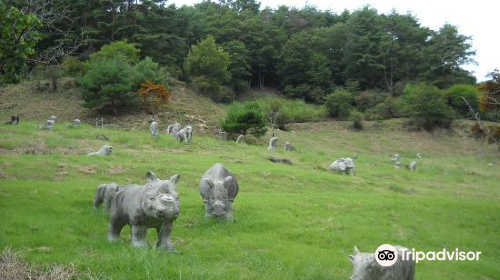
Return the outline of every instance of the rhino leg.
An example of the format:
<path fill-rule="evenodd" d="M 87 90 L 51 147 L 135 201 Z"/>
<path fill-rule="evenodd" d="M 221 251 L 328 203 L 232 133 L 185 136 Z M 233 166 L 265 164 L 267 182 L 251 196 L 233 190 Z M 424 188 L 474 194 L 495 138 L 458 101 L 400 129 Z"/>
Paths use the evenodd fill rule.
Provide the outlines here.
<path fill-rule="evenodd" d="M 132 246 L 135 247 L 147 247 L 146 237 L 147 229 L 145 226 L 139 225 L 131 225 L 131 236 Z"/>
<path fill-rule="evenodd" d="M 208 202 L 205 202 L 205 218 L 209 218 L 212 217 L 212 213 L 211 215 L 212 210 L 211 207 Z"/>
<path fill-rule="evenodd" d="M 114 242 L 119 240 L 119 237 L 124 224 L 121 223 L 112 219 L 111 219 L 109 223 L 108 232 L 108 239 L 110 242 Z"/>
<path fill-rule="evenodd" d="M 173 225 L 173 222 L 166 222 L 165 224 L 158 228 L 157 227 L 158 236 L 158 240 L 156 246 L 158 249 L 162 249 L 173 252 L 175 251 L 171 239 L 171 233 Z"/>
<path fill-rule="evenodd" d="M 225 215 L 225 219 L 228 221 L 233 221 L 233 206 L 231 202 L 228 202 L 227 211 Z"/>

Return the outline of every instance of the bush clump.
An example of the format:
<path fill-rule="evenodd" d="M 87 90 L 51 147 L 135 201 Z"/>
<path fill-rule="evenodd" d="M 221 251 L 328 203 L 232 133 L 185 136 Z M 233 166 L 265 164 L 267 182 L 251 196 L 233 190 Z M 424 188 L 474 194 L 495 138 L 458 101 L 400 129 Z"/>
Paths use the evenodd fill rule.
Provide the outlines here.
<path fill-rule="evenodd" d="M 353 107 L 352 105 L 353 101 L 352 93 L 348 91 L 343 89 L 339 89 L 334 92 L 326 97 L 325 106 L 329 115 L 332 117 L 337 118 L 341 120 L 346 120 L 349 116 L 349 114 Z"/>
<path fill-rule="evenodd" d="M 266 116 L 261 107 L 257 103 L 253 102 L 249 102 L 244 104 L 238 103 L 234 103 L 229 107 L 228 112 L 226 118 L 222 121 L 220 125 L 225 132 L 234 133 L 246 135 L 248 133 L 256 137 L 261 137 L 267 132 L 266 121 Z"/>
<path fill-rule="evenodd" d="M 405 89 L 402 101 L 400 105 L 403 111 L 410 119 L 410 125 L 417 129 L 423 128 L 427 130 L 431 130 L 437 127 L 449 128 L 453 120 L 455 115 L 451 107 L 446 102 L 443 92 L 433 85 L 423 84 L 408 84 Z"/>

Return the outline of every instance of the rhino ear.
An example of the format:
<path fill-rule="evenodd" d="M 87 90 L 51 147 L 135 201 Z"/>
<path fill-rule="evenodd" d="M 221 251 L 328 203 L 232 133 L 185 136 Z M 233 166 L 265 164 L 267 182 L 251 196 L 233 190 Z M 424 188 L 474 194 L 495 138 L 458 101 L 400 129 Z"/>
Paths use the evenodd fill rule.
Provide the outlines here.
<path fill-rule="evenodd" d="M 233 177 L 231 176 L 229 176 L 225 178 L 223 184 L 226 190 L 227 189 L 229 188 L 232 181 L 233 181 Z"/>
<path fill-rule="evenodd" d="M 154 172 L 150 170 L 150 171 L 147 172 L 146 177 L 147 181 L 149 182 L 153 182 L 157 180 L 157 178 Z"/>
<path fill-rule="evenodd" d="M 357 254 L 361 253 L 357 246 L 355 244 L 354 249 L 354 253 Z"/>
<path fill-rule="evenodd" d="M 209 178 L 205 178 L 204 181 L 209 187 L 211 189 L 215 188 L 214 187 L 214 184 L 212 180 Z"/>
<path fill-rule="evenodd" d="M 180 180 L 180 175 L 178 174 L 174 174 L 176 175 L 173 175 L 170 179 L 171 182 L 175 184 L 177 184 Z"/>
<path fill-rule="evenodd" d="M 351 255 L 349 257 L 350 262 L 353 264 L 354 264 L 354 257 L 355 256 Z"/>

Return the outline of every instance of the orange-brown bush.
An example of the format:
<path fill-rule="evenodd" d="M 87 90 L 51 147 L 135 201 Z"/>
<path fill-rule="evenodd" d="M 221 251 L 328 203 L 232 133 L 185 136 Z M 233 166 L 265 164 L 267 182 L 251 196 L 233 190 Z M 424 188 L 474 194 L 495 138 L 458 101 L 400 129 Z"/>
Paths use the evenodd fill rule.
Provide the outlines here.
<path fill-rule="evenodd" d="M 160 84 L 155 84 L 151 82 L 147 81 L 147 82 L 141 84 L 141 86 L 137 92 L 137 94 L 141 102 L 141 104 L 146 113 L 155 115 L 158 114 L 160 107 L 169 103 L 172 94 L 164 85 Z"/>

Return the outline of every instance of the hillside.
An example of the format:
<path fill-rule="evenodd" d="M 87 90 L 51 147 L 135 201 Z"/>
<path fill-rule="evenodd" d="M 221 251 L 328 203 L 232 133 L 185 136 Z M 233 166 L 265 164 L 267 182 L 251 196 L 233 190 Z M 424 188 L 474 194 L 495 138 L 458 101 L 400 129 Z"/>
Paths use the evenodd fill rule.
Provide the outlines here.
<path fill-rule="evenodd" d="M 347 279 L 353 270 L 348 258 L 355 244 L 365 251 L 372 252 L 382 243 L 399 244 L 422 251 L 455 250 L 482 251 L 481 261 L 418 262 L 415 279 L 495 279 L 500 273 L 497 261 L 500 257 L 500 245 L 497 232 L 500 221 L 499 159 L 494 146 L 483 147 L 473 139 L 446 132 L 426 133 L 408 133 L 401 130 L 398 121 L 389 121 L 377 126 L 370 124 L 365 132 L 356 132 L 349 129 L 347 122 L 338 122 L 292 125 L 292 132 L 277 131 L 280 149 L 273 156 L 290 158 L 295 165 L 274 164 L 268 161 L 269 154 L 263 145 L 238 145 L 234 142 L 218 141 L 212 137 L 195 135 L 193 143 L 188 145 L 176 142 L 171 136 L 163 134 L 154 140 L 145 128 L 129 132 L 109 127 L 102 129 L 85 125 L 69 130 L 62 120 L 53 132 L 36 130 L 34 122 L 23 122 L 18 127 L 0 126 L 0 155 L 0 249 L 9 246 L 24 257 L 32 268 L 43 270 L 55 264 L 75 270 L 75 279 Z M 130 248 L 130 231 L 127 227 L 121 235 L 123 242 L 113 245 L 106 241 L 107 215 L 91 208 L 94 191 L 99 184 L 114 181 L 120 184 L 143 183 L 147 170 L 152 170 L 163 179 L 177 173 L 181 175 L 179 187 L 182 204 L 180 217 L 174 224 L 173 241 L 180 254 L 172 255 L 152 249 L 143 250 Z M 203 172 L 218 161 L 225 164 L 236 176 L 240 185 L 240 192 L 234 203 L 235 224 L 219 223 L 204 219 L 203 202 L 198 193 L 198 181 Z M 327 167 L 336 158 L 355 154 L 359 155 L 357 176 L 347 176 L 328 172 Z M 404 165 L 414 159 L 417 152 L 424 154 L 416 171 L 396 170 L 390 160 L 393 153 L 400 153 Z M 87 152 L 98 150 L 104 144 L 112 144 L 115 153 L 108 157 L 86 157 Z M 297 153 L 285 153 L 281 147 L 286 140 L 297 148 Z M 148 244 L 153 245 L 157 235 L 151 229 L 148 233 Z M 99 133 L 110 137 L 110 142 L 94 139 Z M 481 158 L 476 157 L 482 148 L 486 156 Z"/>
<path fill-rule="evenodd" d="M 21 119 L 43 123 L 50 115 L 56 115 L 59 120 L 70 122 L 77 117 L 85 123 L 91 124 L 95 123 L 95 117 L 100 116 L 104 117 L 106 125 L 128 129 L 141 129 L 149 127 L 150 116 L 140 110 L 127 110 L 116 116 L 104 114 L 84 108 L 80 96 L 80 89 L 76 86 L 73 78 L 64 78 L 59 81 L 59 89 L 56 93 L 46 92 L 40 92 L 36 90 L 36 81 L 26 81 L 17 85 L 9 85 L 0 89 L 0 110 L 2 115 L 20 115 Z M 177 121 L 183 124 L 191 123 L 197 131 L 206 134 L 213 133 L 224 109 L 209 99 L 192 92 L 180 83 L 172 88 L 173 94 L 170 104 L 164 107 L 159 116 L 160 123 L 164 126 Z"/>

